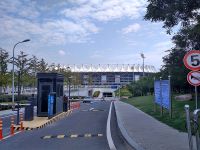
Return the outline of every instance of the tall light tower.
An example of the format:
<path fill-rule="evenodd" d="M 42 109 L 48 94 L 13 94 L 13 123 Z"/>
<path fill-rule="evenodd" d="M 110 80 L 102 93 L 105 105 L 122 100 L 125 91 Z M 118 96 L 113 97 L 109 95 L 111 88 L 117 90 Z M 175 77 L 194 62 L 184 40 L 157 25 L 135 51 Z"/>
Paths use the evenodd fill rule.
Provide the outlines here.
<path fill-rule="evenodd" d="M 145 57 L 143 53 L 141 53 L 141 57 L 143 60 L 143 78 L 144 76 L 144 61 Z"/>

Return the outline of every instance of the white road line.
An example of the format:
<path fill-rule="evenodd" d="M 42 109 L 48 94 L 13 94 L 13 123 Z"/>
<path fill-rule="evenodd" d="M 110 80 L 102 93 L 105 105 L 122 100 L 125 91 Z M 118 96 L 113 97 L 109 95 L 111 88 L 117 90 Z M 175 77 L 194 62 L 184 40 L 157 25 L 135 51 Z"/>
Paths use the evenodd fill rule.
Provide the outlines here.
<path fill-rule="evenodd" d="M 8 139 L 6 138 L 12 137 L 17 134 L 21 132 L 22 131 L 17 131 L 19 132 L 15 132 L 13 136 L 11 135 L 9 135 L 3 138 L 3 140 Z"/>
<path fill-rule="evenodd" d="M 116 148 L 113 141 L 111 134 L 110 126 L 111 118 L 111 113 L 113 102 L 111 102 L 108 116 L 107 123 L 106 134 L 108 143 L 110 150 L 116 150 Z"/>
<path fill-rule="evenodd" d="M 95 108 L 91 108 L 89 110 L 91 111 Z"/>

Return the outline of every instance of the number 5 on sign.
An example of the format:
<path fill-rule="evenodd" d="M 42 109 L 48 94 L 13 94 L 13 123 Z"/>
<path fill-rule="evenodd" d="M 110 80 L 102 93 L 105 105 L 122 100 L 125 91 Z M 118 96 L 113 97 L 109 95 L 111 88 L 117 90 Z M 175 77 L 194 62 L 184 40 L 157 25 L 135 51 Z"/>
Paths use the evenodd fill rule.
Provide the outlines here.
<path fill-rule="evenodd" d="M 183 60 L 184 64 L 187 68 L 191 70 L 196 71 L 200 70 L 200 50 L 192 50 L 190 51 L 185 55 Z"/>

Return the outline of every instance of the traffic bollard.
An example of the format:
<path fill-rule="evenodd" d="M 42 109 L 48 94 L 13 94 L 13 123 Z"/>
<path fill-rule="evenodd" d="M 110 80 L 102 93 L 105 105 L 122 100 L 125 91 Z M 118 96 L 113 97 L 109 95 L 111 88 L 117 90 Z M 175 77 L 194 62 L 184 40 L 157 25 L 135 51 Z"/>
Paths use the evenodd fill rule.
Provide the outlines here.
<path fill-rule="evenodd" d="M 24 128 L 23 125 L 23 114 L 21 112 L 20 117 L 20 129 L 22 132 Z"/>
<path fill-rule="evenodd" d="M 0 117 L 0 140 L 4 139 L 3 138 L 3 136 L 2 129 L 3 123 Z"/>
<path fill-rule="evenodd" d="M 11 122 L 10 131 L 10 135 L 13 136 L 14 134 L 14 116 L 11 116 Z"/>

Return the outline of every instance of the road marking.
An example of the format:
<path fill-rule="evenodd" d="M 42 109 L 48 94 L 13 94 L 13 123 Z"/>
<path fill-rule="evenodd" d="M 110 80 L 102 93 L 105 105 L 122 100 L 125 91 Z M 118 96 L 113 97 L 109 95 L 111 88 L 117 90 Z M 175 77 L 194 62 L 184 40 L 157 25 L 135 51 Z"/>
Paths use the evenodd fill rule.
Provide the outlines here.
<path fill-rule="evenodd" d="M 41 137 L 41 139 L 57 139 L 55 138 L 59 139 L 68 138 L 66 137 L 71 138 L 75 138 L 82 137 L 86 138 L 95 137 L 103 137 L 103 134 L 99 133 L 100 134 L 91 134 L 87 133 L 85 134 L 78 134 L 64 135 L 65 134 L 61 135 L 49 135 Z"/>
<path fill-rule="evenodd" d="M 109 112 L 107 121 L 106 134 L 108 143 L 110 150 L 116 150 L 116 148 L 113 141 L 111 134 L 111 124 L 110 126 L 111 120 L 111 113 L 113 102 L 111 102 Z"/>
<path fill-rule="evenodd" d="M 3 138 L 3 140 L 4 140 L 10 137 L 14 137 L 11 135 L 9 135 Z M 14 133 L 14 135 L 18 134 L 22 131 L 17 131 L 19 132 Z"/>
<path fill-rule="evenodd" d="M 79 136 L 75 134 L 70 136 L 71 138 L 75 138 Z"/>
<path fill-rule="evenodd" d="M 88 110 L 80 110 L 84 112 L 89 111 L 95 112 L 100 111 L 105 111 L 101 109 L 96 109 L 92 108 Z"/>
<path fill-rule="evenodd" d="M 91 137 L 91 134 L 85 134 L 84 137 Z"/>
<path fill-rule="evenodd" d="M 83 111 L 90 111 L 88 110 L 80 110 Z"/>
<path fill-rule="evenodd" d="M 49 139 L 53 137 L 51 136 L 47 135 L 49 136 L 44 136 L 43 139 Z"/>
<path fill-rule="evenodd" d="M 91 111 L 95 109 L 93 108 L 88 109 Z"/>
<path fill-rule="evenodd" d="M 66 136 L 64 135 L 58 135 L 57 137 L 58 139 L 63 138 Z"/>
<path fill-rule="evenodd" d="M 103 136 L 103 134 L 98 134 L 99 137 Z"/>

